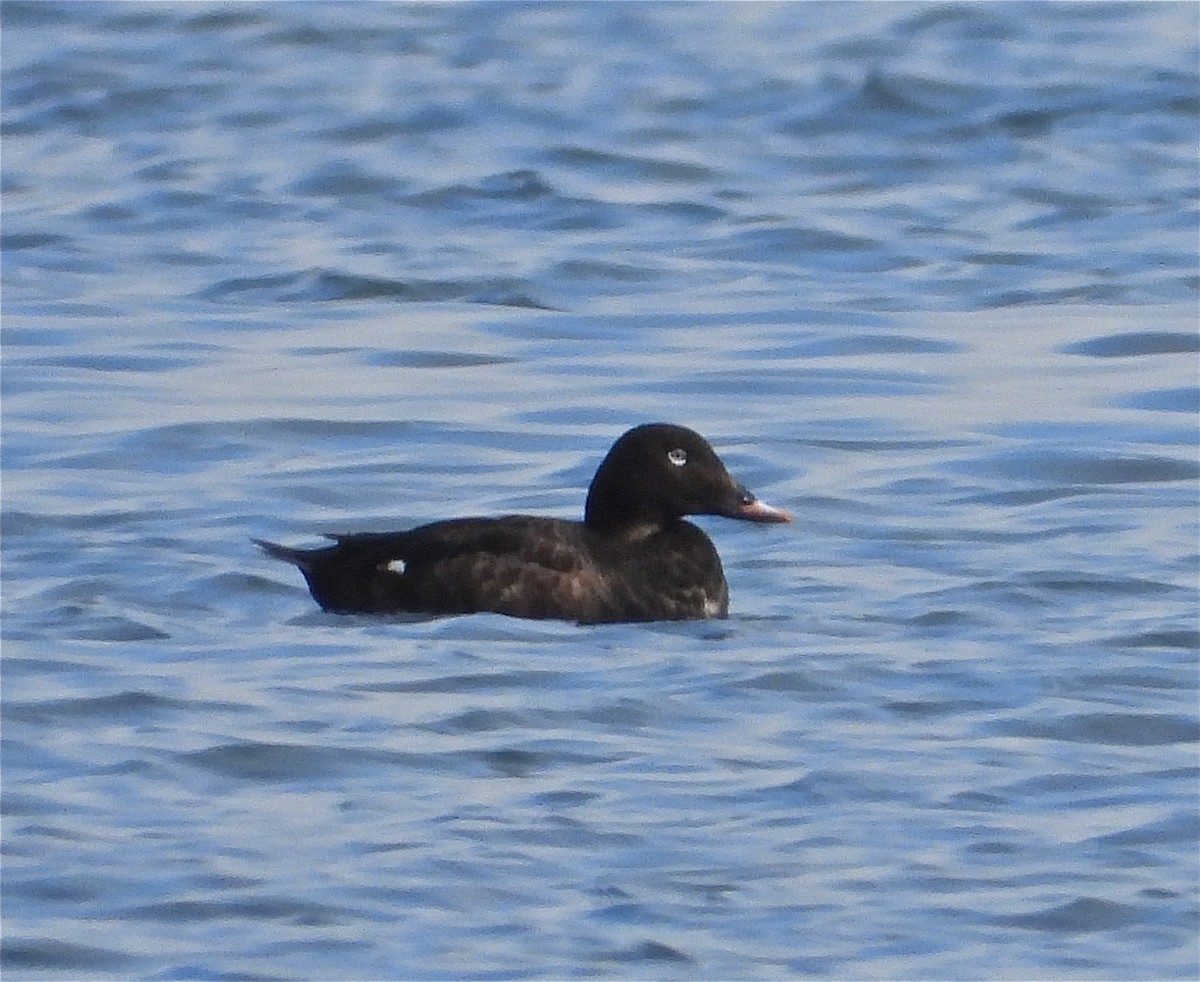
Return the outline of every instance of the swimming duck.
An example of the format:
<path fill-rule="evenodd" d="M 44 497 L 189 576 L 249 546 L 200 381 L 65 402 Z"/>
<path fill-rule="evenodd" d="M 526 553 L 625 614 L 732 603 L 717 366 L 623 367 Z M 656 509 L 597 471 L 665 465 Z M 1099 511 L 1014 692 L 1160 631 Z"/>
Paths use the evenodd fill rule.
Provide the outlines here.
<path fill-rule="evenodd" d="M 734 480 L 706 439 L 683 426 L 658 423 L 631 428 L 614 443 L 590 483 L 582 521 L 522 515 L 449 519 L 398 532 L 329 535 L 335 544 L 305 551 L 254 539 L 267 554 L 299 567 L 317 604 L 330 612 L 377 614 L 420 613 L 434 615 L 493 612 L 524 618 L 554 618 L 589 623 L 721 618 L 728 613 L 728 588 L 719 556 L 709 537 L 684 516 L 717 515 L 760 523 L 790 522 L 789 513 L 761 502 Z"/>

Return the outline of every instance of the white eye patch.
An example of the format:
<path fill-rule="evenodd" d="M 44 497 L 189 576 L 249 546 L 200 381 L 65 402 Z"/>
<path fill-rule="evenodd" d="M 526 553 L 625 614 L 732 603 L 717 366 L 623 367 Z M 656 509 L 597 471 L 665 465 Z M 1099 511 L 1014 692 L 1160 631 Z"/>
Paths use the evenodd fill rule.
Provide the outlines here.
<path fill-rule="evenodd" d="M 667 455 L 671 463 L 676 466 L 680 467 L 687 463 L 687 452 L 681 448 L 676 448 L 669 451 Z"/>

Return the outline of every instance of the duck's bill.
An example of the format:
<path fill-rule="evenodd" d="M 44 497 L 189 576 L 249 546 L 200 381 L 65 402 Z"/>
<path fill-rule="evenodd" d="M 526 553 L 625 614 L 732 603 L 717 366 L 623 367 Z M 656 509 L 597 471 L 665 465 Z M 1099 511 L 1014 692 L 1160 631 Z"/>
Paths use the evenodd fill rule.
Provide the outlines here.
<path fill-rule="evenodd" d="M 763 523 L 787 523 L 792 521 L 792 516 L 786 511 L 769 505 L 751 496 L 746 496 L 737 509 L 735 517 L 745 520 Z"/>

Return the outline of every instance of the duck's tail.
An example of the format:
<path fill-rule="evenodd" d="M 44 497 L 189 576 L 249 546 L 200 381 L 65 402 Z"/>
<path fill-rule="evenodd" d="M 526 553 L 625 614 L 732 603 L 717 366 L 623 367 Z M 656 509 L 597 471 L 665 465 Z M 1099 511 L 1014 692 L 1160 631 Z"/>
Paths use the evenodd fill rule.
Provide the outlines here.
<path fill-rule="evenodd" d="M 252 539 L 267 555 L 299 567 L 314 599 L 327 611 L 338 613 L 396 613 L 410 609 L 408 585 L 383 543 L 396 541 L 394 536 L 328 536 L 336 541 L 334 545 L 313 549 L 296 549 L 259 539 Z"/>
<path fill-rule="evenodd" d="M 271 557 L 288 562 L 298 567 L 303 571 L 313 569 L 312 557 L 323 550 L 303 550 L 286 547 L 266 540 L 252 538 L 251 541 Z"/>

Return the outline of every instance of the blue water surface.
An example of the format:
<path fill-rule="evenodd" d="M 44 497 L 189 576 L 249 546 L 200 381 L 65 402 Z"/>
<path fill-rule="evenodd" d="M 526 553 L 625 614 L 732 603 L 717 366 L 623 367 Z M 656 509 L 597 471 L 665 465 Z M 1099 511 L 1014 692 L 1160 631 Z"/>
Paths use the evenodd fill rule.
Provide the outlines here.
<path fill-rule="evenodd" d="M 1016 979 L 1191 979 L 1197 976 L 1198 698 L 1197 212 L 1200 64 L 1194 3 L 5 3 L 0 4 L 3 120 L 3 683 L 2 968 L 6 979 Z M 393 529 L 455 515 L 525 512 L 574 517 L 604 450 L 629 425 L 660 418 L 700 429 L 750 488 L 798 517 L 791 527 L 699 520 L 721 550 L 733 594 L 728 621 L 591 627 L 481 615 L 422 621 L 330 616 L 315 608 L 296 572 L 255 552 L 251 535 L 302 544 L 325 532 Z"/>

